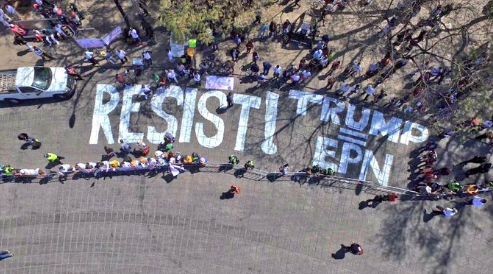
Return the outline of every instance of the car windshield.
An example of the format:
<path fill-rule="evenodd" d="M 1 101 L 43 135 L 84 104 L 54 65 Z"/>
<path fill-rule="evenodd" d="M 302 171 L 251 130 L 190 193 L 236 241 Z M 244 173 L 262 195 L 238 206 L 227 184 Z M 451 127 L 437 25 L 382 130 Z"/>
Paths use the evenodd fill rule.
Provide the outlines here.
<path fill-rule="evenodd" d="M 52 73 L 50 69 L 49 68 L 39 67 L 35 67 L 34 70 L 34 78 L 32 86 L 39 89 L 43 90 L 47 90 L 51 83 L 52 79 Z"/>

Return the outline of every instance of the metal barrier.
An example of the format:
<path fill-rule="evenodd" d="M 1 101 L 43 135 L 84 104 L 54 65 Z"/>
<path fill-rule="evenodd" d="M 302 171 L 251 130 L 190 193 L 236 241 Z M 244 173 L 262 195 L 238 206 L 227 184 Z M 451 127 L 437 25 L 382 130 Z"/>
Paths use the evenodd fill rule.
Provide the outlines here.
<path fill-rule="evenodd" d="M 269 172 L 255 168 L 246 170 L 243 166 L 226 163 L 207 163 L 206 165 L 198 164 L 186 164 L 179 166 L 192 173 L 201 172 L 211 172 L 216 173 L 220 172 L 232 175 L 236 177 L 259 181 L 266 180 L 270 182 L 276 182 L 291 181 L 303 184 L 311 184 L 330 187 L 337 186 L 351 186 L 355 188 L 360 188 L 365 191 L 371 190 L 388 193 L 396 193 L 401 195 L 414 196 L 420 196 L 417 192 L 406 189 L 390 186 L 383 186 L 374 182 L 355 179 L 337 176 L 314 175 L 308 175 L 304 172 L 291 172 L 284 174 L 277 172 Z M 108 177 L 124 175 L 148 175 L 152 173 L 169 173 L 169 165 L 152 168 L 153 169 L 144 167 L 131 169 L 125 168 L 110 169 L 106 171 L 100 169 L 95 172 L 89 173 L 80 171 L 61 175 L 58 172 L 50 170 L 43 176 L 2 176 L 2 182 L 32 183 L 37 182 L 41 184 L 46 183 L 57 177 L 64 180 L 88 179 L 93 178 L 98 179 L 102 177 Z"/>

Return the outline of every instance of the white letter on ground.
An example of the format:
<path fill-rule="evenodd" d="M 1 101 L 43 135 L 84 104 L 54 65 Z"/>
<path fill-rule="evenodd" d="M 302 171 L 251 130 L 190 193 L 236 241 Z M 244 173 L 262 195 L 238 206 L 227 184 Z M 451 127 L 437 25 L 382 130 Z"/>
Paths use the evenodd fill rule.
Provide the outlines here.
<path fill-rule="evenodd" d="M 355 106 L 349 103 L 345 123 L 349 128 L 359 131 L 361 131 L 365 129 L 369 121 L 369 120 L 371 109 L 365 108 L 363 108 L 362 115 L 359 121 L 355 123 L 354 118 Z"/>
<path fill-rule="evenodd" d="M 400 142 L 401 144 L 408 145 L 410 141 L 414 143 L 419 143 L 423 142 L 427 140 L 429 136 L 429 132 L 427 128 L 426 127 L 419 124 L 408 121 L 406 121 L 401 135 Z M 412 135 L 412 130 L 415 129 L 421 132 L 420 136 L 418 136 Z"/>
<path fill-rule="evenodd" d="M 240 94 L 234 94 L 233 99 L 234 104 L 241 104 L 242 106 L 240 114 L 238 129 L 235 147 L 234 150 L 238 151 L 242 151 L 244 150 L 246 134 L 247 133 L 250 108 L 260 109 L 261 99 L 260 97 Z"/>
<path fill-rule="evenodd" d="M 385 121 L 383 113 L 377 111 L 373 111 L 371 126 L 369 133 L 376 136 L 380 133 L 383 137 L 389 135 L 388 140 L 398 144 L 399 134 L 400 128 L 402 124 L 402 119 L 397 118 L 392 116 L 390 120 L 387 124 Z"/>
<path fill-rule="evenodd" d="M 305 116 L 307 111 L 308 103 L 311 103 L 322 104 L 323 98 L 323 96 L 321 95 L 314 94 L 300 91 L 296 90 L 290 90 L 289 97 L 289 98 L 298 100 L 297 105 L 297 114 Z"/>
<path fill-rule="evenodd" d="M 345 103 L 334 98 L 333 98 L 326 96 L 323 101 L 321 116 L 321 120 L 325 122 L 331 121 L 336 125 L 341 125 L 338 113 L 341 113 L 345 108 Z M 333 107 L 330 106 L 331 102 L 335 104 L 337 106 Z"/>
<path fill-rule="evenodd" d="M 211 113 L 207 108 L 207 99 L 211 97 L 217 97 L 219 100 L 219 106 L 223 106 L 227 104 L 226 96 L 223 92 L 219 91 L 210 91 L 204 94 L 199 100 L 197 105 L 198 111 L 204 118 L 210 121 L 214 124 L 217 129 L 217 134 L 208 138 L 204 133 L 204 123 L 196 123 L 195 130 L 196 135 L 199 143 L 203 146 L 208 148 L 212 148 L 216 147 L 220 145 L 223 139 L 225 126 L 224 125 L 224 121 L 218 116 Z"/>
<path fill-rule="evenodd" d="M 377 179 L 379 184 L 383 186 L 388 186 L 388 182 L 393 162 L 393 155 L 386 154 L 385 161 L 381 171 L 377 161 L 374 156 L 372 151 L 366 149 L 359 177 L 359 180 L 365 180 L 368 174 L 369 166 L 370 166 Z"/>
<path fill-rule="evenodd" d="M 343 145 L 342 152 L 340 160 L 339 168 L 338 172 L 342 174 L 346 174 L 348 165 L 349 163 L 354 164 L 361 162 L 362 158 L 362 151 L 360 147 L 352 143 L 350 143 L 344 142 Z M 355 151 L 357 155 L 354 158 L 350 157 L 351 151 Z"/>
<path fill-rule="evenodd" d="M 119 94 L 117 90 L 112 85 L 102 84 L 97 84 L 97 87 L 95 99 L 95 104 L 93 114 L 92 127 L 89 144 L 97 144 L 99 136 L 99 130 L 101 126 L 103 128 L 103 132 L 107 139 L 107 144 L 113 144 L 114 140 L 111 128 L 111 124 L 109 119 L 108 114 L 116 108 L 119 102 Z M 103 98 L 105 92 L 110 95 L 110 101 L 103 105 Z"/>
<path fill-rule="evenodd" d="M 338 167 L 336 163 L 330 163 L 327 158 L 335 158 L 335 150 L 328 150 L 329 147 L 336 149 L 338 145 L 337 141 L 333 139 L 319 136 L 317 137 L 317 141 L 313 161 L 313 165 L 318 165 L 322 168 L 330 168 L 335 171 L 337 171 Z"/>
<path fill-rule="evenodd" d="M 180 135 L 179 142 L 181 143 L 186 142 L 190 142 L 191 133 L 193 125 L 193 123 L 197 93 L 197 88 L 187 88 L 185 91 L 185 98 L 182 122 L 180 130 Z"/>
<path fill-rule="evenodd" d="M 184 99 L 183 91 L 180 87 L 176 86 L 171 86 L 167 89 L 163 88 L 158 89 L 152 99 L 151 103 L 151 107 L 153 111 L 167 122 L 167 130 L 161 133 L 157 132 L 154 126 L 148 126 L 147 138 L 151 143 L 156 144 L 160 143 L 163 139 L 166 131 L 174 136 L 176 136 L 177 131 L 178 127 L 178 121 L 176 117 L 167 113 L 162 109 L 164 100 L 166 97 L 170 97 L 175 98 L 177 106 L 182 106 Z"/>
<path fill-rule="evenodd" d="M 127 87 L 124 91 L 122 108 L 120 117 L 119 134 L 119 139 L 122 139 L 130 143 L 135 143 L 139 141 L 139 140 L 143 140 L 144 134 L 142 133 L 133 133 L 129 131 L 130 123 L 130 117 L 132 112 L 139 112 L 140 107 L 140 103 L 136 103 L 132 102 L 133 95 L 138 95 L 141 91 L 141 87 L 138 85 L 135 86 Z"/>
<path fill-rule="evenodd" d="M 265 124 L 265 128 L 264 132 L 265 140 L 262 142 L 261 147 L 262 151 L 267 154 L 275 154 L 277 151 L 277 147 L 274 143 L 273 139 L 275 132 L 276 128 L 277 116 L 277 111 L 279 95 L 275 93 L 271 92 L 267 92 L 266 97 L 266 101 Z"/>

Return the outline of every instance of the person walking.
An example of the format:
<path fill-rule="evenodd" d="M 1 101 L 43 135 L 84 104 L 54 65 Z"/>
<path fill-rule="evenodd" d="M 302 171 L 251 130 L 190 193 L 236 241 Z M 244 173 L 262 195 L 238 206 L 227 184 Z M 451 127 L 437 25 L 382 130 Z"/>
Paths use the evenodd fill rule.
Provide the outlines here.
<path fill-rule="evenodd" d="M 18 139 L 24 141 L 27 145 L 32 147 L 34 149 L 38 149 L 41 147 L 41 143 L 38 139 L 28 136 L 28 134 L 26 133 L 21 133 L 18 135 Z"/>
<path fill-rule="evenodd" d="M 485 163 L 483 164 L 482 164 L 478 167 L 470 169 L 466 171 L 465 172 L 465 176 L 468 177 L 471 175 L 479 174 L 482 173 L 486 173 L 492 168 L 492 164 L 490 163 Z"/>
<path fill-rule="evenodd" d="M 2 251 L 0 251 L 0 260 L 6 259 L 14 256 L 10 251 L 6 250 Z"/>
<path fill-rule="evenodd" d="M 352 242 L 353 243 L 349 246 L 345 246 L 344 244 L 341 244 L 341 247 L 347 251 L 350 251 L 352 254 L 357 255 L 363 255 L 364 252 L 363 251 L 362 247 L 358 243 Z"/>
<path fill-rule="evenodd" d="M 65 69 L 68 75 L 69 75 L 75 78 L 75 80 L 82 80 L 84 79 L 80 74 L 76 72 L 74 67 L 72 67 L 66 66 Z"/>
<path fill-rule="evenodd" d="M 121 50 L 116 50 L 115 52 L 117 55 L 122 65 L 126 63 L 128 60 L 127 55 L 126 57 L 126 53 L 125 51 L 120 49 Z"/>
<path fill-rule="evenodd" d="M 42 49 L 35 46 L 33 46 L 30 50 L 37 55 L 43 59 L 41 60 L 47 61 L 47 59 L 52 60 L 53 60 L 56 58 L 43 51 Z M 25 45 L 29 45 L 28 48 L 31 46 L 28 44 Z"/>
<path fill-rule="evenodd" d="M 478 196 L 474 196 L 468 203 L 470 205 L 472 205 L 478 207 L 482 207 L 487 201 L 487 200 Z"/>
<path fill-rule="evenodd" d="M 452 217 L 458 213 L 458 210 L 455 208 L 444 208 L 441 206 L 437 205 L 436 207 L 437 208 L 432 210 L 432 214 L 441 215 L 442 215 L 446 217 Z"/>
<path fill-rule="evenodd" d="M 56 154 L 52 153 L 46 153 L 45 155 L 44 153 L 44 158 L 46 158 L 49 162 L 54 163 L 61 163 L 60 160 L 65 159 L 65 158 Z"/>
<path fill-rule="evenodd" d="M 279 169 L 279 170 L 282 175 L 283 176 L 287 175 L 289 172 L 289 164 L 286 163 L 286 164 L 280 166 Z"/>

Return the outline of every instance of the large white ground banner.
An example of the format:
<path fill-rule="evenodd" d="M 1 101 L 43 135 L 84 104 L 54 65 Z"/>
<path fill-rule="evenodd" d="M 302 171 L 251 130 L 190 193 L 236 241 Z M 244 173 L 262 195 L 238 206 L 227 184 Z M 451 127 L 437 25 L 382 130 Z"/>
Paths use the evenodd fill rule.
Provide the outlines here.
<path fill-rule="evenodd" d="M 121 97 L 113 85 L 97 84 L 91 134 L 89 144 L 98 144 L 101 130 L 108 144 L 116 143 L 109 116 L 121 104 L 118 138 L 133 143 L 145 138 L 151 143 L 156 144 L 161 142 L 166 132 L 176 135 L 180 127 L 178 142 L 189 143 L 193 132 L 200 145 L 209 148 L 217 148 L 222 144 L 226 126 L 222 118 L 208 110 L 207 104 L 212 101 L 219 102 L 219 106 L 227 105 L 225 92 L 217 90 L 208 91 L 200 95 L 195 87 L 184 89 L 173 85 L 165 89 L 157 90 L 151 100 L 151 110 L 166 123 L 166 130 L 158 131 L 154 126 L 148 125 L 147 133 L 130 131 L 130 115 L 140 112 L 140 102 L 134 99 L 140 95 L 140 86 L 126 86 Z M 334 137 L 318 136 L 313 159 L 313 164 L 334 169 L 340 174 L 346 174 L 350 168 L 360 167 L 359 180 L 366 180 L 370 169 L 380 184 L 387 186 L 394 159 L 394 155 L 386 154 L 382 162 L 378 162 L 373 152 L 366 147 L 369 136 L 387 136 L 386 141 L 406 146 L 412 143 L 420 143 L 427 140 L 429 133 L 427 128 L 419 124 L 394 117 L 385 120 L 383 113 L 367 108 L 361 109 L 359 119 L 355 119 L 356 106 L 328 96 L 324 96 L 291 89 L 289 98 L 297 101 L 296 114 L 305 116 L 310 104 L 318 105 L 321 109 L 320 122 L 331 122 L 331 126 L 338 127 L 339 134 Z M 264 98 L 245 94 L 234 94 L 233 103 L 241 106 L 234 150 L 243 152 L 248 136 L 248 124 L 251 111 L 265 108 L 264 139 L 261 143 L 259 149 L 269 155 L 277 154 L 278 149 L 274 137 L 276 133 L 279 95 L 267 90 Z M 163 102 L 168 97 L 174 100 L 177 107 L 182 108 L 182 117 L 177 117 L 163 110 Z M 214 134 L 210 136 L 205 135 L 203 122 L 194 122 L 196 112 L 214 126 Z M 336 151 L 341 151 L 341 156 L 337 164 Z M 105 93 L 109 99 L 105 101 Z M 345 119 L 342 118 L 345 111 Z"/>

